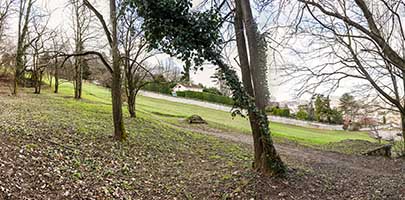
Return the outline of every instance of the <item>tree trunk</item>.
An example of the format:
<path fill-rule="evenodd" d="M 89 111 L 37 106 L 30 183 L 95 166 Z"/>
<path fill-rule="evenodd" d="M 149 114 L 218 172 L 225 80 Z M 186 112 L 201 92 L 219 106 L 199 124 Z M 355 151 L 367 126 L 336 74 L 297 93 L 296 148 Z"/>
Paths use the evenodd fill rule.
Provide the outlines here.
<path fill-rule="evenodd" d="M 54 76 L 55 80 L 54 93 L 58 93 L 59 79 L 59 71 L 57 57 L 55 59 L 55 67 Z"/>
<path fill-rule="evenodd" d="M 18 84 L 22 71 L 23 73 L 24 67 L 24 62 L 23 58 L 26 49 L 25 42 L 28 31 L 28 25 L 29 23 L 32 5 L 32 0 L 27 0 L 29 1 L 20 1 L 20 8 L 18 22 L 18 36 L 16 58 L 16 67 L 14 77 L 13 90 L 12 94 L 17 96 L 18 88 Z M 28 5 L 24 13 L 24 4 Z"/>
<path fill-rule="evenodd" d="M 264 85 L 264 81 L 259 79 L 263 75 L 259 74 L 264 70 L 259 70 L 260 64 L 258 47 L 257 26 L 254 20 L 252 14 L 249 0 L 240 0 L 240 3 L 236 0 L 237 6 L 241 8 L 241 11 L 245 29 L 249 48 L 249 51 L 246 50 L 246 45 L 245 45 L 245 50 L 242 49 L 243 45 L 239 44 L 238 48 L 244 52 L 240 57 L 244 56 L 246 60 L 247 52 L 249 52 L 250 63 L 249 64 L 249 69 L 251 73 L 251 78 L 253 82 L 253 88 L 256 106 L 259 110 L 262 116 L 257 116 L 253 115 L 253 121 L 255 129 L 259 129 L 257 134 L 253 133 L 254 140 L 256 141 L 255 146 L 255 161 L 254 168 L 263 173 L 271 175 L 279 174 L 284 172 L 285 167 L 273 144 L 268 127 L 261 127 L 264 126 L 268 126 L 268 120 L 265 113 L 266 99 L 267 99 L 265 89 L 268 85 Z M 240 40 L 239 43 L 244 42 Z M 239 27 L 240 25 L 240 19 L 239 21 Z"/>
<path fill-rule="evenodd" d="M 128 94 L 128 110 L 130 114 L 131 119 L 132 118 L 136 118 L 136 94 L 134 90 L 129 89 Z"/>
<path fill-rule="evenodd" d="M 18 72 L 18 69 L 16 69 L 13 82 L 13 88 L 12 95 L 17 95 L 18 89 L 18 74 L 17 76 Z"/>
<path fill-rule="evenodd" d="M 83 18 L 82 14 L 80 11 L 81 4 L 80 1 L 76 1 L 78 2 L 74 2 L 75 16 L 76 23 L 75 42 L 75 53 L 78 54 L 82 53 L 84 48 L 83 47 L 83 31 L 81 22 L 81 18 Z M 76 56 L 78 57 L 75 57 L 75 88 L 74 93 L 75 91 L 74 98 L 77 99 L 81 99 L 82 91 L 82 79 L 83 79 L 82 75 L 83 63 L 83 58 L 80 56 Z"/>
<path fill-rule="evenodd" d="M 42 93 L 41 92 L 42 86 L 43 75 L 43 71 L 40 71 L 39 77 L 38 90 L 38 94 Z"/>
<path fill-rule="evenodd" d="M 81 99 L 82 89 L 82 72 L 81 59 L 80 57 L 76 57 L 75 66 L 75 99 Z M 78 51 L 77 53 L 79 53 Z"/>
<path fill-rule="evenodd" d="M 49 87 L 52 88 L 53 80 L 53 78 L 50 71 L 49 73 L 47 73 L 49 80 Z"/>
<path fill-rule="evenodd" d="M 125 131 L 123 120 L 122 107 L 121 84 L 121 75 L 120 60 L 120 56 L 118 47 L 117 28 L 116 11 L 116 7 L 115 0 L 110 0 L 110 17 L 112 28 L 111 32 L 112 42 L 112 53 L 113 61 L 112 66 L 113 70 L 112 77 L 112 86 L 111 90 L 112 94 L 112 108 L 113 112 L 114 130 L 114 138 L 119 141 L 124 141 L 127 139 L 127 135 Z"/>
<path fill-rule="evenodd" d="M 405 154 L 405 113 L 401 113 L 401 128 L 403 143 L 403 152 L 401 153 Z"/>
<path fill-rule="evenodd" d="M 249 67 L 249 62 L 247 52 L 246 42 L 244 32 L 243 26 L 242 15 L 239 1 L 235 1 L 236 5 L 235 26 L 234 24 L 235 29 L 237 45 L 242 77 L 242 81 L 245 88 L 250 97 L 254 97 L 254 93 L 252 84 L 250 68 Z M 260 127 L 258 126 L 256 114 L 250 111 L 249 110 L 248 114 L 253 137 L 254 145 L 254 163 L 253 165 L 255 169 L 258 165 L 255 163 L 260 163 L 260 159 L 263 149 L 259 139 L 260 137 Z"/>
<path fill-rule="evenodd" d="M 21 72 L 24 67 L 23 59 L 22 59 L 24 52 L 23 53 L 22 49 L 17 49 L 16 60 L 16 67 L 14 75 L 13 87 L 13 91 L 12 93 L 13 95 L 17 95 L 18 91 L 18 84 L 20 80 Z M 21 48 L 23 47 L 19 47 L 17 48 Z"/>

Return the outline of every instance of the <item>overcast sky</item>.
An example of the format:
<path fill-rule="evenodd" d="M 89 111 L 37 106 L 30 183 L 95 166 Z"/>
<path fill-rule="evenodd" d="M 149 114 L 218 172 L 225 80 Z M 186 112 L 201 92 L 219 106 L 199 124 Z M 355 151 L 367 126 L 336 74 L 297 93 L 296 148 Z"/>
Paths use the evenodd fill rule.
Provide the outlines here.
<path fill-rule="evenodd" d="M 71 31 L 71 8 L 68 7 L 68 0 L 38 0 L 36 5 L 51 12 L 51 15 L 48 26 L 50 28 L 59 28 L 63 30 L 68 33 Z M 269 75 L 270 87 L 270 91 L 273 99 L 280 101 L 287 100 L 293 100 L 297 99 L 295 90 L 297 83 L 291 82 L 286 83 L 280 78 L 281 72 L 276 69 L 272 65 L 271 69 L 271 73 Z M 204 71 L 193 71 L 191 74 L 191 78 L 193 82 L 197 84 L 200 83 L 206 86 L 211 87 L 216 86 L 211 77 L 215 71 L 215 67 L 208 65 L 204 67 Z M 108 1 L 105 0 L 101 1 L 90 0 L 95 4 L 96 8 L 100 10 L 103 14 L 107 16 L 108 12 Z M 348 90 L 346 85 L 344 88 L 337 91 L 334 95 L 340 95 L 344 92 Z M 16 31 L 16 19 L 13 19 L 11 24 L 13 28 L 12 32 Z M 157 59 L 169 59 L 169 57 L 160 55 Z M 177 60 L 174 61 L 176 62 L 180 68 L 183 64 Z M 194 5 L 196 5 L 202 0 L 194 0 Z M 297 59 L 287 55 L 285 59 Z M 235 54 L 236 50 L 231 48 L 232 53 L 229 54 Z M 303 96 L 302 99 L 306 99 L 310 97 L 307 96 Z M 101 34 L 100 37 L 104 37 Z M 104 17 L 107 19 L 109 17 Z M 154 62 L 152 58 L 152 62 Z"/>

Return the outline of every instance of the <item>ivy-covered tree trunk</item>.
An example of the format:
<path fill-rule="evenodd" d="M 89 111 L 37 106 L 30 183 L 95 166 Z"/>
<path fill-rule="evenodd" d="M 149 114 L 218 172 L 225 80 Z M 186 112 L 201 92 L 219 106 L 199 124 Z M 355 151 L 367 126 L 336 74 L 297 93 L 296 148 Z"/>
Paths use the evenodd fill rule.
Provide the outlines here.
<path fill-rule="evenodd" d="M 232 115 L 242 114 L 242 109 L 247 110 L 251 119 L 252 128 L 255 135 L 255 147 L 258 151 L 254 167 L 265 174 L 272 175 L 283 173 L 286 169 L 275 149 L 270 135 L 269 124 L 267 117 L 264 111 L 265 100 L 261 99 L 263 94 L 255 94 L 262 91 L 259 79 L 258 72 L 251 69 L 257 68 L 258 58 L 258 50 L 249 48 L 249 53 L 255 57 L 256 61 L 244 65 L 251 68 L 243 68 L 245 75 L 250 73 L 250 75 L 244 76 L 243 81 L 247 83 L 251 79 L 250 84 L 243 85 L 240 80 L 235 70 L 225 63 L 221 54 L 222 48 L 222 43 L 220 37 L 220 32 L 221 20 L 217 10 L 213 9 L 207 11 L 197 12 L 190 12 L 191 5 L 189 0 L 163 0 L 159 1 L 153 0 L 133 0 L 134 6 L 137 7 L 139 15 L 145 18 L 143 27 L 147 36 L 146 40 L 150 43 L 151 47 L 159 49 L 186 62 L 192 61 L 197 66 L 201 66 L 204 61 L 208 61 L 217 66 L 219 80 L 225 80 L 232 92 L 232 97 L 235 103 Z M 250 33 L 254 29 L 254 37 L 256 37 L 256 28 L 249 29 Z M 252 35 L 249 33 L 248 38 L 249 46 L 252 38 L 249 39 Z M 246 55 L 248 51 L 245 46 L 244 51 Z M 242 20 L 246 23 L 250 20 Z M 161 12 L 167 14 L 162 16 Z M 245 27 L 250 26 L 245 23 Z M 257 38 L 253 38 L 255 43 Z M 252 70 L 251 72 L 246 72 L 247 70 Z M 247 54 L 244 58 L 248 58 Z"/>
<path fill-rule="evenodd" d="M 260 113 L 265 117 L 265 107 L 267 103 L 268 96 L 266 76 L 266 61 L 260 60 L 259 56 L 263 59 L 266 59 L 265 47 L 258 45 L 257 30 L 251 14 L 249 2 L 248 1 L 243 3 L 238 0 L 234 1 L 236 6 L 235 25 L 236 38 L 242 75 L 242 80 L 245 88 L 248 94 L 255 99 L 255 105 Z M 254 168 L 257 170 L 267 174 L 278 174 L 284 172 L 284 166 L 276 150 L 270 137 L 270 129 L 262 129 L 260 126 L 260 116 L 250 110 L 248 110 L 249 117 L 254 141 Z M 245 28 L 248 39 L 250 58 L 250 64 L 248 58 L 248 50 L 246 45 Z M 263 54 L 263 50 L 265 55 L 260 55 L 258 54 Z M 245 8 L 241 8 L 243 4 Z M 261 53 L 259 48 L 262 48 Z M 264 137 L 269 137 L 265 139 Z"/>
<path fill-rule="evenodd" d="M 18 91 L 18 84 L 22 75 L 23 74 L 25 65 L 24 60 L 24 55 L 28 46 L 26 43 L 26 39 L 28 32 L 29 26 L 29 22 L 31 15 L 31 11 L 33 4 L 32 0 L 27 0 L 25 1 L 20 1 L 20 8 L 18 22 L 18 36 L 17 41 L 16 62 L 16 66 L 14 76 L 13 85 L 13 89 L 12 93 L 13 95 L 17 95 Z"/>
<path fill-rule="evenodd" d="M 249 96 L 254 97 L 254 93 L 252 83 L 248 57 L 246 44 L 243 25 L 242 12 L 239 1 L 236 1 L 236 10 L 234 22 L 234 25 L 236 37 L 237 47 L 239 58 L 241 71 L 242 79 L 243 84 Z M 254 167 L 260 166 L 255 163 L 260 163 L 260 156 L 262 152 L 262 146 L 259 139 L 260 137 L 260 127 L 258 126 L 256 114 L 250 111 L 248 111 L 250 125 L 254 141 Z"/>

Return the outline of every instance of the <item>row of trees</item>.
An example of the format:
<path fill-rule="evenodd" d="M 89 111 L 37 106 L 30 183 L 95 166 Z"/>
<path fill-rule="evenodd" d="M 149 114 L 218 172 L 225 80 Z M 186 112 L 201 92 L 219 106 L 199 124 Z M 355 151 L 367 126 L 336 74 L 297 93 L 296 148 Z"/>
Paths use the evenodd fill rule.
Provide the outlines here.
<path fill-rule="evenodd" d="M 384 109 L 394 110 L 401 116 L 402 134 L 405 140 L 405 123 L 404 94 L 405 50 L 404 17 L 405 5 L 402 0 L 351 0 L 347 1 L 321 0 L 297 0 L 294 5 L 300 8 L 293 14 L 297 16 L 290 25 L 295 29 L 289 34 L 285 34 L 294 38 L 305 38 L 305 49 L 300 47 L 294 48 L 292 44 L 287 45 L 295 55 L 299 55 L 302 65 L 297 62 L 288 64 L 282 67 L 287 77 L 301 84 L 300 93 L 310 92 L 327 87 L 331 92 L 341 85 L 349 82 L 357 84 L 355 90 L 357 89 L 366 95 L 364 91 L 372 91 L 374 97 L 385 102 Z"/>

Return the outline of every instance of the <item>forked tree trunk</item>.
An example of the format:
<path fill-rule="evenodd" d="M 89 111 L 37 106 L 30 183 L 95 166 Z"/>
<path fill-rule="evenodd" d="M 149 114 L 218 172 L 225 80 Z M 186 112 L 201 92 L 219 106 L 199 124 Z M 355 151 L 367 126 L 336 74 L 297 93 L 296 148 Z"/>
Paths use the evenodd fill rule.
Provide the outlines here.
<path fill-rule="evenodd" d="M 26 37 L 28 33 L 28 26 L 30 18 L 32 5 L 32 0 L 27 0 L 29 1 L 20 1 L 20 9 L 18 21 L 18 36 L 16 58 L 16 67 L 14 77 L 12 94 L 17 96 L 18 88 L 18 83 L 24 69 L 24 62 L 23 57 L 25 53 L 26 48 L 27 48 L 25 43 Z M 25 7 L 24 4 L 26 4 L 26 9 L 26 10 L 22 9 Z"/>
<path fill-rule="evenodd" d="M 245 75 L 243 83 L 249 85 L 254 90 L 248 93 L 254 94 L 255 103 L 260 112 L 264 116 L 258 116 L 252 113 L 250 117 L 254 139 L 255 159 L 254 168 L 259 171 L 266 174 L 273 175 L 283 173 L 285 168 L 283 163 L 275 148 L 271 138 L 269 129 L 260 126 L 268 126 L 268 121 L 265 112 L 266 101 L 267 97 L 263 89 L 268 87 L 262 83 L 265 81 L 258 79 L 263 76 L 260 74 L 263 70 L 259 70 L 260 64 L 258 47 L 257 28 L 252 15 L 249 0 L 235 0 L 238 12 L 238 16 L 236 20 L 236 28 L 238 29 L 239 35 L 237 39 L 238 45 L 238 51 L 240 52 L 241 64 L 246 65 L 247 61 L 247 52 L 249 52 L 250 63 L 247 65 L 251 76 Z M 246 31 L 247 41 L 249 48 L 246 48 L 246 40 L 241 30 L 242 21 L 244 24 L 244 28 Z M 265 120 L 266 124 L 261 124 L 260 120 Z M 242 73 L 248 73 L 245 68 Z M 249 90 L 248 85 L 245 89 Z M 264 117 L 264 119 L 259 119 L 260 117 Z"/>
<path fill-rule="evenodd" d="M 124 127 L 122 110 L 121 81 L 120 55 L 118 47 L 117 28 L 116 11 L 116 7 L 115 0 L 110 0 L 110 19 L 112 28 L 111 32 L 112 44 L 112 57 L 113 61 L 112 66 L 113 70 L 112 77 L 112 86 L 111 90 L 112 94 L 112 108 L 113 112 L 114 130 L 114 138 L 119 141 L 124 141 L 128 138 Z"/>
<path fill-rule="evenodd" d="M 235 22 L 234 26 L 236 35 L 237 47 L 241 69 L 242 79 L 243 84 L 249 96 L 254 97 L 254 93 L 252 84 L 250 68 L 249 67 L 249 62 L 247 52 L 246 42 L 244 32 L 242 14 L 239 1 L 236 1 L 236 9 Z M 254 167 L 259 166 L 255 163 L 260 163 L 260 156 L 262 152 L 262 146 L 259 139 L 260 137 L 260 127 L 258 126 L 256 113 L 249 111 L 248 116 L 249 114 L 249 119 L 252 133 L 254 141 Z"/>
<path fill-rule="evenodd" d="M 83 31 L 81 21 L 82 16 L 81 15 L 80 9 L 81 5 L 80 1 L 76 1 L 78 2 L 73 2 L 74 4 L 74 8 L 76 24 L 75 47 L 75 54 L 79 54 L 83 52 Z M 83 58 L 80 56 L 76 57 L 75 58 L 75 77 L 74 98 L 76 99 L 81 99 L 82 91 L 82 80 Z"/>
<path fill-rule="evenodd" d="M 128 110 L 130 114 L 131 119 L 132 118 L 136 118 L 136 92 L 134 90 L 130 90 L 129 92 L 128 90 Z"/>

